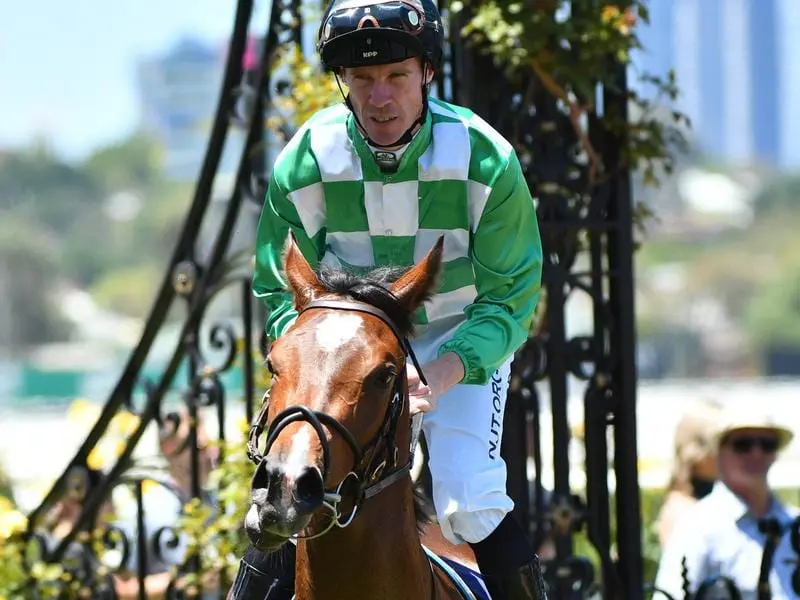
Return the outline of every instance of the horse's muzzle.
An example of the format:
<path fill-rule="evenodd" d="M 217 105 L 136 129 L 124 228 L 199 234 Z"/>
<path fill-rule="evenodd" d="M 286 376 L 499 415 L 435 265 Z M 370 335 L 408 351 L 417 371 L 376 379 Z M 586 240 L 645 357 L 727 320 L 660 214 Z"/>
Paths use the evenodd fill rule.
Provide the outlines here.
<path fill-rule="evenodd" d="M 251 487 L 251 505 L 246 517 L 244 526 L 251 543 L 259 549 L 274 549 L 287 539 L 300 533 L 308 524 L 313 513 L 322 506 L 324 495 L 324 484 L 322 475 L 318 467 L 308 466 L 303 468 L 295 474 L 287 472 L 282 466 L 271 461 L 267 456 L 259 465 L 254 475 Z"/>

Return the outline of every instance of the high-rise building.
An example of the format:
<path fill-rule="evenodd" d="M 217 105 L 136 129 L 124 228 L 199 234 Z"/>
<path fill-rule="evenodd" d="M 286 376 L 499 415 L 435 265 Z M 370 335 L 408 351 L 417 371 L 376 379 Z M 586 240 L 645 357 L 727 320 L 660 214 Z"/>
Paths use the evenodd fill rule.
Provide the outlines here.
<path fill-rule="evenodd" d="M 780 79 L 781 75 L 778 53 L 777 0 L 750 0 L 747 13 L 748 28 L 747 33 L 750 60 L 747 66 L 750 77 L 750 89 L 742 90 L 750 96 L 752 148 L 754 156 L 760 161 L 776 164 L 781 161 L 781 144 Z"/>
<path fill-rule="evenodd" d="M 723 16 L 727 0 L 703 0 L 697 3 L 697 15 L 699 19 L 696 60 L 699 89 L 699 113 L 693 120 L 695 129 L 703 151 L 712 156 L 726 156 L 728 131 L 725 126 L 725 118 L 728 106 L 724 83 L 728 75 L 724 70 L 723 55 Z"/>
<path fill-rule="evenodd" d="M 753 128 L 751 95 L 747 92 L 752 88 L 751 72 L 747 65 L 751 64 L 751 45 L 748 41 L 748 15 L 750 0 L 724 0 L 724 10 L 720 10 L 721 36 L 721 50 L 719 70 L 722 74 L 722 92 L 720 100 L 724 107 L 722 126 L 724 133 L 724 146 L 716 153 L 734 164 L 747 164 L 753 161 L 754 153 L 752 136 Z"/>
<path fill-rule="evenodd" d="M 224 70 L 225 46 L 191 39 L 182 39 L 167 54 L 142 61 L 138 68 L 138 86 L 141 110 L 141 121 L 143 129 L 153 135 L 163 145 L 165 158 L 165 169 L 169 177 L 179 180 L 191 181 L 197 178 L 207 146 L 211 126 L 214 117 Z M 232 150 L 238 143 L 242 143 L 241 135 L 234 131 L 227 141 L 220 170 L 223 174 L 232 172 L 237 168 L 238 153 Z"/>
<path fill-rule="evenodd" d="M 780 162 L 781 166 L 796 169 L 800 168 L 800 95 L 800 67 L 797 62 L 797 58 L 800 54 L 800 3 L 796 0 L 777 0 L 776 5 L 776 47 L 779 78 L 777 83 L 778 99 Z"/>
<path fill-rule="evenodd" d="M 692 135 L 700 149 L 712 158 L 736 164 L 759 163 L 780 166 L 800 166 L 800 119 L 795 108 L 800 104 L 800 70 L 794 64 L 793 57 L 800 54 L 800 3 L 795 0 L 652 0 L 648 3 L 651 19 L 650 27 L 640 27 L 638 34 L 646 50 L 635 54 L 632 75 L 643 70 L 661 76 L 673 67 L 676 73 L 680 95 L 675 107 L 691 119 L 693 127 Z M 638 86 L 638 92 L 648 94 L 647 87 Z"/>

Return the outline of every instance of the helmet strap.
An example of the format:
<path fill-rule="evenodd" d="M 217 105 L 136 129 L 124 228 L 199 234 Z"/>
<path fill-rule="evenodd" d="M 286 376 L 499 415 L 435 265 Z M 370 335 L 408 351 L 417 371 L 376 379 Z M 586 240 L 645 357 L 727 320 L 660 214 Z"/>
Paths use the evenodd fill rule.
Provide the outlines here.
<path fill-rule="evenodd" d="M 334 74 L 337 85 L 346 105 L 352 113 L 358 127 L 361 131 L 366 142 L 370 145 L 377 148 L 391 148 L 408 144 L 412 141 L 415 133 L 414 131 L 417 125 L 423 125 L 427 117 L 428 107 L 428 93 L 429 84 L 425 81 L 427 80 L 428 68 L 427 62 L 423 62 L 423 73 L 421 90 L 422 98 L 422 110 L 419 116 L 401 136 L 398 140 L 389 144 L 380 144 L 371 139 L 366 129 L 360 121 L 350 99 L 349 94 L 346 95 L 343 90 L 337 73 Z M 381 171 L 395 172 L 397 168 L 397 163 L 392 164 L 390 157 L 385 156 L 389 151 L 380 153 L 382 157 L 376 157 Z"/>

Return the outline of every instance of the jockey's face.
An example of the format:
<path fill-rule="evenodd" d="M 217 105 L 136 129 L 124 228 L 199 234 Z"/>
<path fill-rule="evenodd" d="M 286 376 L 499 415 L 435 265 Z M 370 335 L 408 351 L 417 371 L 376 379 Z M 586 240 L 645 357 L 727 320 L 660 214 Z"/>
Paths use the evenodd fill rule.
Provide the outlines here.
<path fill-rule="evenodd" d="M 401 62 L 385 65 L 358 67 L 344 69 L 343 80 L 349 89 L 351 102 L 355 113 L 370 139 L 380 145 L 388 145 L 399 139 L 421 114 L 423 106 L 423 72 L 422 63 L 419 58 L 412 58 Z M 431 69 L 425 69 L 425 84 L 432 79 Z"/>

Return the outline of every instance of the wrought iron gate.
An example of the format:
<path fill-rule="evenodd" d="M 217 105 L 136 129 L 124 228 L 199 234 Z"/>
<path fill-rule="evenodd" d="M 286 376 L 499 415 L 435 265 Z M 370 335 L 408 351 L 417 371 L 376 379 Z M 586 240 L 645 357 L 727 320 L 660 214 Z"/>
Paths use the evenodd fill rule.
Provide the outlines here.
<path fill-rule="evenodd" d="M 548 538 L 554 542 L 558 554 L 547 566 L 547 577 L 554 598 L 578 598 L 590 593 L 600 576 L 604 597 L 633 600 L 644 596 L 640 504 L 637 471 L 635 342 L 633 270 L 633 207 L 629 169 L 617 170 L 600 185 L 590 186 L 587 166 L 572 122 L 534 75 L 514 81 L 492 64 L 490 59 L 469 47 L 455 46 L 456 100 L 486 116 L 515 145 L 536 204 L 544 251 L 543 286 L 545 292 L 537 329 L 519 352 L 514 365 L 506 418 L 503 450 L 510 469 L 509 488 L 522 521 L 528 524 L 536 547 Z M 570 459 L 571 427 L 567 411 L 570 384 L 583 386 L 585 498 L 572 492 Z M 543 391 L 547 392 L 552 423 L 554 489 L 544 491 L 540 477 L 543 469 L 541 444 Z M 567 332 L 566 306 L 569 298 L 582 294 L 591 301 L 593 321 L 592 333 L 570 337 Z M 590 121 L 590 138 L 605 165 L 619 165 L 622 143 Z M 619 64 L 615 90 L 602 89 L 603 109 L 627 116 L 626 66 Z M 583 529 L 600 557 L 600 573 L 596 573 L 587 557 L 575 555 L 573 537 Z M 608 484 L 610 470 L 617 484 L 613 495 Z M 534 483 L 529 485 L 529 461 L 533 465 Z"/>
<path fill-rule="evenodd" d="M 535 82 L 510 81 L 459 39 L 449 47 L 447 74 L 439 83 L 440 94 L 483 115 L 515 144 L 537 203 L 545 254 L 543 311 L 538 329 L 519 352 L 512 374 L 503 452 L 509 466 L 509 489 L 537 547 L 547 538 L 555 541 L 556 558 L 545 565 L 553 599 L 583 598 L 597 579 L 602 579 L 604 598 L 644 598 L 637 461 L 635 344 L 632 264 L 633 242 L 630 174 L 623 170 L 595 189 L 586 189 L 585 167 L 577 157 L 575 131 L 566 116 Z M 246 420 L 251 421 L 257 393 L 253 360 L 264 320 L 250 293 L 249 251 L 238 257 L 229 253 L 230 241 L 243 214 L 256 219 L 264 196 L 269 159 L 265 114 L 281 85 L 272 78 L 270 68 L 279 49 L 300 40 L 300 0 L 273 0 L 269 22 L 264 24 L 259 63 L 246 71 L 244 61 L 254 0 L 239 0 L 215 119 L 193 201 L 140 340 L 92 430 L 40 506 L 29 517 L 31 540 L 38 540 L 47 562 L 64 562 L 77 545 L 82 547 L 71 585 L 85 590 L 94 598 L 114 596 L 97 581 L 92 559 L 94 551 L 84 532 L 91 529 L 105 499 L 116 485 L 131 486 L 138 509 L 138 538 L 119 541 L 123 563 L 135 546 L 140 581 L 144 576 L 148 549 L 142 533 L 143 477 L 129 473 L 133 453 L 149 425 L 170 422 L 164 403 L 177 384 L 191 420 L 188 443 L 192 458 L 191 496 L 201 497 L 196 421 L 201 406 L 215 410 L 221 439 L 226 438 L 226 412 L 231 401 L 223 382 L 224 374 L 241 367 Z M 247 135 L 233 189 L 207 256 L 201 256 L 195 241 L 207 215 L 222 151 L 231 128 L 241 128 Z M 569 380 L 583 385 L 586 492 L 584 500 L 573 493 L 569 452 L 571 433 L 567 410 Z M 91 486 L 89 457 L 117 414 L 124 409 L 140 416 L 115 464 Z M 157 380 L 143 381 L 141 372 L 174 304 L 184 308 L 178 345 Z M 53 543 L 41 533 L 50 508 L 68 493 L 78 493 L 83 506 L 80 515 L 66 536 Z M 585 293 L 594 308 L 591 334 L 569 338 L 564 309 L 569 296 Z M 552 417 L 554 487 L 546 492 L 542 485 L 541 419 L 545 389 Z M 240 298 L 240 324 L 205 322 L 210 302 L 224 289 Z M 583 527 L 600 555 L 601 573 L 595 573 L 589 560 L 574 553 L 573 535 Z M 626 73 L 620 65 L 617 90 L 603 90 L 604 109 L 626 113 Z M 609 164 L 618 162 L 619 141 L 592 127 L 593 142 Z M 192 597 L 199 589 L 172 586 L 169 597 Z M 188 382 L 175 384 L 181 366 L 187 366 Z M 613 495 L 607 486 L 610 469 L 617 483 Z M 181 567 L 182 572 L 197 571 L 196 560 Z M 490 83 L 485 74 L 497 73 Z M 607 445 L 609 431 L 614 451 Z M 219 356 L 210 359 L 209 348 Z"/>

